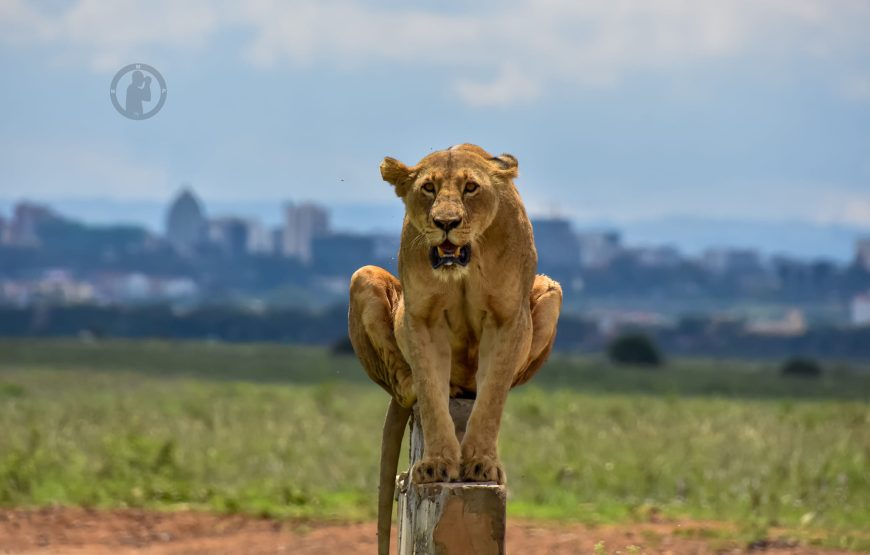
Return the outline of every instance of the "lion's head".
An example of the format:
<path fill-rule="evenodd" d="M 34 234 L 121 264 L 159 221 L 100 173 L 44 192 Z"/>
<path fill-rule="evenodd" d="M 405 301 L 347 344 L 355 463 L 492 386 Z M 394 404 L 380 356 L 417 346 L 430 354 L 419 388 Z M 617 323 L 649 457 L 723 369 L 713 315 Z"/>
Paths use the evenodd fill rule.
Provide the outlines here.
<path fill-rule="evenodd" d="M 476 145 L 462 144 L 427 155 L 416 166 L 409 167 L 394 158 L 386 157 L 380 166 L 383 179 L 393 185 L 396 193 L 405 203 L 408 221 L 421 234 L 421 248 L 426 248 L 434 270 L 456 271 L 467 265 L 473 256 L 473 243 L 491 225 L 498 211 L 500 187 L 508 186 L 518 173 L 517 159 L 507 153 L 495 158 Z"/>

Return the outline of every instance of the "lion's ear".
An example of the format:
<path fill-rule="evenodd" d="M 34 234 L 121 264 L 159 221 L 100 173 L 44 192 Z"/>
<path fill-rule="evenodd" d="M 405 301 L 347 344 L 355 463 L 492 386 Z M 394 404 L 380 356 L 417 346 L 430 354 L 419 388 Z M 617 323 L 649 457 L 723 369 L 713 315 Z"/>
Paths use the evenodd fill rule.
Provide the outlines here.
<path fill-rule="evenodd" d="M 409 183 L 414 175 L 414 171 L 396 159 L 386 156 L 380 165 L 380 171 L 383 179 L 388 182 L 394 185 L 396 194 L 400 197 L 404 197 L 407 192 Z"/>
<path fill-rule="evenodd" d="M 490 161 L 494 163 L 497 167 L 495 174 L 500 177 L 510 179 L 516 178 L 518 175 L 518 160 L 511 154 L 504 153 L 496 157 L 490 158 Z"/>

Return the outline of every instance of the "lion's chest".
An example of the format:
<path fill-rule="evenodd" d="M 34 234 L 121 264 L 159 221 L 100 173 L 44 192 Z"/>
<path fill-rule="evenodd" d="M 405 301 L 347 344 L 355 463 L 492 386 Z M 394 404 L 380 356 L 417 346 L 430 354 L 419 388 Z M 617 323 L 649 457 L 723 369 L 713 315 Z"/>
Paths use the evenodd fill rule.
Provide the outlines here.
<path fill-rule="evenodd" d="M 486 312 L 478 307 L 471 304 L 467 298 L 462 298 L 448 304 L 443 311 L 445 335 L 450 345 L 451 355 L 451 385 L 465 391 L 476 391 L 476 375 L 478 367 L 479 347 L 481 337 L 486 316 Z"/>
<path fill-rule="evenodd" d="M 472 275 L 468 279 L 451 282 L 421 283 L 410 281 L 406 285 L 404 302 L 407 316 L 419 326 L 427 326 L 432 341 L 449 347 L 451 358 L 451 384 L 454 395 L 459 391 L 475 392 L 481 340 L 487 333 L 487 328 L 494 328 L 504 323 L 523 301 L 516 295 L 505 295 L 503 290 Z M 402 333 L 396 333 L 401 343 L 411 338 Z M 413 345 L 405 344 L 405 351 L 414 352 Z"/>

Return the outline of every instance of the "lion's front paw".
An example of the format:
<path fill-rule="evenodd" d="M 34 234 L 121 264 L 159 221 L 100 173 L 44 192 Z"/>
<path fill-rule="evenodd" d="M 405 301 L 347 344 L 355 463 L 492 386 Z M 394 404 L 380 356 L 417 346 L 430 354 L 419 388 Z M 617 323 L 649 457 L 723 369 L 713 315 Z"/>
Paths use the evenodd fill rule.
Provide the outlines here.
<path fill-rule="evenodd" d="M 506 480 L 506 476 L 503 467 L 497 458 L 488 456 L 471 456 L 464 459 L 461 465 L 460 473 L 462 481 L 471 482 L 495 482 L 499 484 L 504 484 Z"/>
<path fill-rule="evenodd" d="M 436 482 L 447 482 L 459 480 L 459 464 L 454 460 L 443 457 L 423 458 L 414 465 L 411 472 L 413 483 L 420 484 Z"/>

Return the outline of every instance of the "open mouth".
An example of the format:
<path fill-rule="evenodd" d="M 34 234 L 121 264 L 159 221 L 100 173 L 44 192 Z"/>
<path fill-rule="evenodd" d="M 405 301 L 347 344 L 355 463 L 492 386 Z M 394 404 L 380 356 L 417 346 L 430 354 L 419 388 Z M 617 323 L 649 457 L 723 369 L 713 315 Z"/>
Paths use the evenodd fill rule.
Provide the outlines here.
<path fill-rule="evenodd" d="M 432 247 L 430 251 L 430 261 L 433 269 L 437 269 L 443 266 L 454 266 L 452 265 L 466 266 L 470 260 L 471 252 L 470 245 L 466 245 L 459 247 L 446 240 L 439 245 Z"/>

